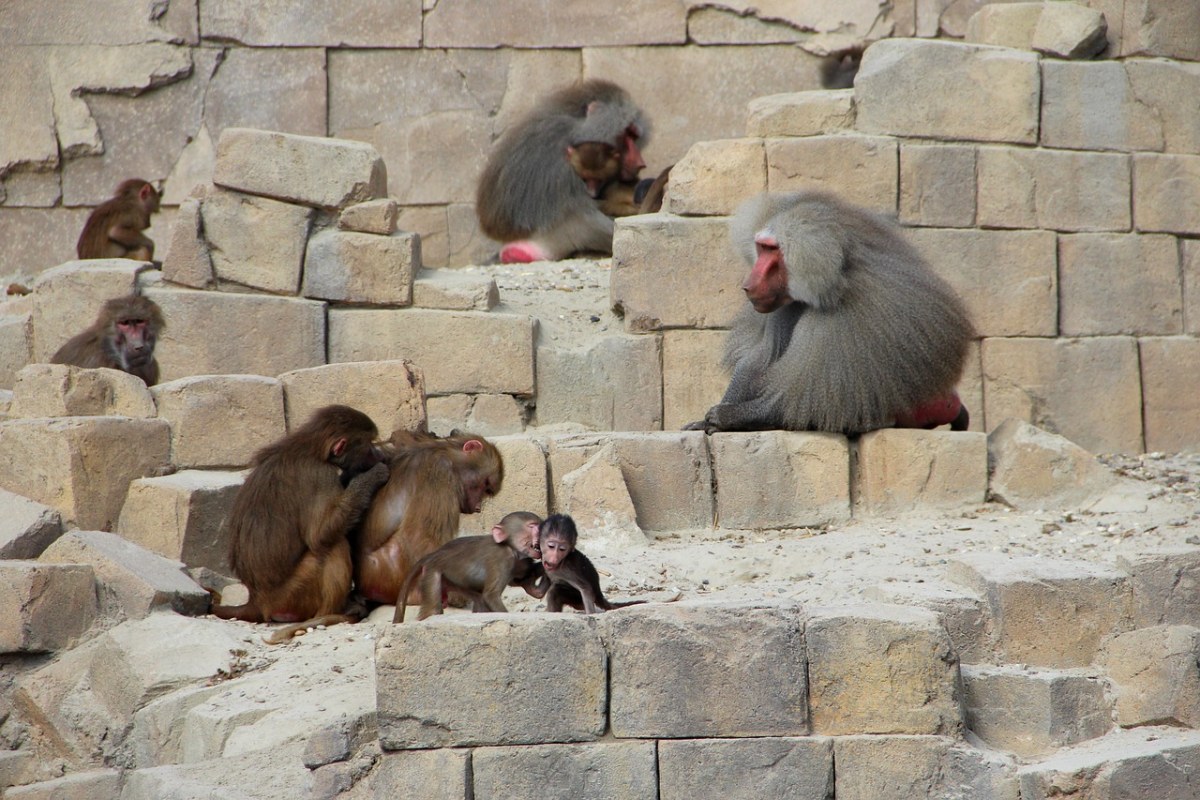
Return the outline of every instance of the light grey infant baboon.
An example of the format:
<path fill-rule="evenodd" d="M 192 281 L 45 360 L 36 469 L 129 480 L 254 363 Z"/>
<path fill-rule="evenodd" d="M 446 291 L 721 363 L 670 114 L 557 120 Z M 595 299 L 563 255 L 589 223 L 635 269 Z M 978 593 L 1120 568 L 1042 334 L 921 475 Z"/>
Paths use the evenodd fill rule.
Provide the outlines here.
<path fill-rule="evenodd" d="M 723 362 L 733 373 L 724 397 L 701 420 L 685 427 L 706 430 L 812 430 L 854 434 L 890 426 L 931 428 L 948 422 L 954 430 L 966 430 L 970 417 L 955 391 L 974 330 L 963 302 L 903 238 L 894 222 L 820 192 L 759 196 L 742 205 L 730 224 L 731 241 L 752 268 L 743 284 L 749 303 L 732 325 Z"/>

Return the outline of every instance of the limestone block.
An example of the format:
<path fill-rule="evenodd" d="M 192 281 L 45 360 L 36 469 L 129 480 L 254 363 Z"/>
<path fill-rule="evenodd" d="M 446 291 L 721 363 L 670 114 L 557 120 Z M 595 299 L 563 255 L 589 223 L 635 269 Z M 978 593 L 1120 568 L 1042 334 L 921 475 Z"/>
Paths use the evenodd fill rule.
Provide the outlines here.
<path fill-rule="evenodd" d="M 427 403 L 429 411 L 429 430 L 444 436 L 455 429 L 467 430 L 486 436 L 510 435 L 522 432 L 525 427 L 525 407 L 510 395 L 481 394 L 477 395 L 456 394 L 451 396 L 430 398 Z"/>
<path fill-rule="evenodd" d="M 727 215 L 732 213 L 740 203 L 765 191 L 767 186 L 766 161 L 762 139 L 748 138 L 700 142 L 693 145 L 679 162 L 672 166 L 664 210 L 676 215 Z"/>
<path fill-rule="evenodd" d="M 18 371 L 32 360 L 32 333 L 31 312 L 20 314 L 0 314 L 0 387 L 10 388 L 14 385 Z"/>
<path fill-rule="evenodd" d="M 579 546 L 594 555 L 619 553 L 632 547 L 645 547 L 647 539 L 637 524 L 635 508 L 623 478 L 620 461 L 613 445 L 609 443 L 598 450 L 587 462 L 555 481 L 554 503 L 556 511 L 571 515 L 580 529 L 581 539 Z"/>
<path fill-rule="evenodd" d="M 1192 335 L 1200 335 L 1200 241 L 1185 239 L 1180 242 L 1181 246 L 1182 270 L 1184 288 L 1185 332 Z"/>
<path fill-rule="evenodd" d="M 1129 157 L 1121 154 L 1035 150 L 1000 147 L 981 147 L 978 151 L 978 223 L 982 226 L 997 228 L 1041 228 L 1066 231 L 1128 230 L 1131 224 L 1129 198 L 1131 189 Z"/>
<path fill-rule="evenodd" d="M 1099 11 L 1080 4 L 1065 2 L 1046 3 L 1034 29 L 1031 43 L 1034 50 L 1047 55 L 1070 59 L 1089 59 L 1101 53 L 1107 46 L 1107 25 L 1104 15 Z"/>
<path fill-rule="evenodd" d="M 159 418 L 170 423 L 172 463 L 181 468 L 247 466 L 257 450 L 281 438 L 285 434 L 283 386 L 278 379 L 251 375 L 202 375 L 179 379 L 153 387 L 152 391 L 159 411 Z"/>
<path fill-rule="evenodd" d="M 1131 593 L 1128 576 L 1112 567 L 1065 559 L 1026 556 L 1014 557 L 989 553 L 968 553 L 951 561 L 947 573 L 950 578 L 987 598 L 998 663 L 1024 663 L 1035 666 L 1054 668 L 1084 667 L 1091 663 L 1105 637 L 1130 627 Z"/>
<path fill-rule="evenodd" d="M 719 364 L 727 334 L 723 331 L 712 330 L 692 331 L 686 330 L 672 331 L 662 333 L 662 364 L 663 430 L 678 430 L 688 423 L 702 419 L 709 408 L 719 402 L 725 391 L 729 378 L 726 372 Z"/>
<path fill-rule="evenodd" d="M 1116 700 L 1116 722 L 1123 727 L 1170 724 L 1195 729 L 1200 723 L 1200 629 L 1187 625 L 1166 625 L 1134 630 L 1118 635 L 1106 644 L 1103 659 L 1107 674 L 1115 686 Z"/>
<path fill-rule="evenodd" d="M 45 44 L 103 44 L 116 45 L 183 40 L 195 45 L 197 38 L 194 6 L 189 10 L 186 4 L 178 8 L 168 9 L 157 18 L 141 13 L 145 10 L 135 2 L 116 3 L 103 15 L 96 15 L 94 5 L 88 0 L 64 0 L 57 7 L 52 19 L 46 18 L 38 4 L 14 4 L 6 10 L 6 27 L 0 35 L 0 42 L 6 45 Z"/>
<path fill-rule="evenodd" d="M 420 7 L 409 4 L 386 10 L 364 0 L 353 0 L 333 6 L 306 0 L 288 10 L 271 7 L 264 9 L 249 0 L 220 0 L 200 6 L 200 23 L 205 35 L 253 46 L 294 46 L 298 45 L 368 47 L 416 47 L 420 44 L 421 16 Z"/>
<path fill-rule="evenodd" d="M 56 510 L 17 494 L 0 489 L 0 559 L 34 559 L 63 532 L 61 516 Z"/>
<path fill-rule="evenodd" d="M 124 539 L 117 534 L 100 531 L 71 531 L 64 534 L 45 550 L 39 559 L 44 564 L 88 564 L 93 568 L 97 582 L 101 583 L 100 608 L 105 617 L 119 619 L 140 619 L 157 610 L 170 609 L 184 615 L 197 615 L 207 613 L 210 603 L 210 595 L 184 572 L 182 563 L 161 556 Z"/>
<path fill-rule="evenodd" d="M 1117 482 L 1115 476 L 1090 453 L 1062 437 L 1045 431 L 1020 420 L 1009 418 L 994 429 L 987 437 L 988 458 L 990 475 L 988 489 L 991 497 L 1016 508 L 1032 510 L 1077 508 L 1100 496 Z"/>
<path fill-rule="evenodd" d="M 169 282 L 200 289 L 209 288 L 215 280 L 213 262 L 205 232 L 200 200 L 196 198 L 187 198 L 180 203 L 172 230 L 171 238 L 164 254 L 162 269 L 164 278 Z M 257 241 L 239 242 L 242 246 L 254 247 Z"/>
<path fill-rule="evenodd" d="M 371 200 L 349 206 L 343 209 L 338 217 L 337 226 L 338 230 L 378 234 L 384 236 L 389 236 L 396 232 L 400 209 L 398 202 L 395 198 L 383 198 L 375 200 Z"/>
<path fill-rule="evenodd" d="M 1134 155 L 1134 176 L 1133 211 L 1135 228 L 1140 231 L 1159 231 L 1186 234 L 1200 234 L 1200 220 L 1193 211 L 1200 206 L 1200 155 L 1163 155 L 1146 153 Z"/>
<path fill-rule="evenodd" d="M 902 144 L 900 148 L 899 163 L 899 218 L 902 223 L 920 226 L 969 227 L 975 225 L 976 207 L 976 147 L 957 145 Z"/>
<path fill-rule="evenodd" d="M 983 336 L 1056 336 L 1057 330 L 1056 235 L 1047 231 L 962 230 L 917 228 L 904 233 L 940 276 L 944 278 L 967 304 L 978 332 Z"/>
<path fill-rule="evenodd" d="M 990 45 L 1025 50 L 1031 50 L 1034 33 L 1046 4 L 1041 1 L 986 4 L 967 19 L 965 41 L 973 44 Z"/>
<path fill-rule="evenodd" d="M 1012 665 L 998 666 L 976 665 L 962 667 L 967 727 L 990 747 L 1010 752 L 1024 758 L 1032 758 L 1084 741 L 1104 735 L 1111 727 L 1111 707 L 1105 696 L 1105 684 L 1095 673 L 1082 670 L 1038 670 Z"/>
<path fill-rule="evenodd" d="M 1021 767 L 1018 771 L 1021 800 L 1049 800 L 1061 797 L 1067 792 L 1081 798 L 1111 798 L 1115 800 L 1134 800 L 1138 798 L 1154 798 L 1158 800 L 1189 800 L 1196 796 L 1196 771 L 1200 766 L 1200 732 L 1161 727 L 1145 727 L 1102 738 L 1061 752 L 1047 759 Z"/>
<path fill-rule="evenodd" d="M 278 377 L 283 389 L 288 431 L 293 431 L 308 421 L 314 412 L 327 405 L 336 404 L 350 405 L 368 415 L 375 423 L 381 436 L 387 438 L 394 430 L 417 430 L 426 422 L 425 388 L 423 375 L 411 362 L 403 360 L 331 364 L 283 373 Z"/>
<path fill-rule="evenodd" d="M 1170 0 L 1132 0 L 1125 3 L 1123 17 L 1121 51 L 1121 56 L 1134 55 L 1161 56 L 1193 61 L 1200 60 L 1200 9 L 1191 3 L 1177 3 Z"/>
<path fill-rule="evenodd" d="M 595 7 L 582 0 L 570 0 L 556 5 L 553 15 L 544 15 L 545 7 L 536 0 L 506 0 L 494 16 L 481 14 L 470 2 L 439 2 L 424 14 L 424 46 L 429 48 L 515 47 L 566 47 L 650 44 L 683 44 L 686 40 L 686 7 L 669 0 L 654 0 L 639 8 L 637 14 L 616 15 L 601 26 L 595 26 Z M 543 20 L 543 24 L 531 27 L 527 22 L 531 19 Z"/>
<path fill-rule="evenodd" d="M 313 214 L 310 208 L 232 191 L 213 190 L 203 201 L 201 212 L 205 237 L 211 249 L 210 256 L 216 279 L 274 293 L 294 294 L 298 291 L 305 254 L 305 244 Z"/>
<path fill-rule="evenodd" d="M 673 740 L 661 740 L 658 745 L 659 797 L 663 800 L 688 800 L 701 797 L 719 797 L 731 800 L 748 800 L 765 797 L 805 800 L 832 797 L 834 789 L 833 740 L 822 737 L 786 738 L 766 738 Z"/>
<path fill-rule="evenodd" d="M 856 128 L 862 132 L 954 140 L 997 141 L 1031 144 L 1037 142 L 1040 83 L 1038 56 L 1029 52 L 937 40 L 891 39 L 877 42 L 867 50 L 855 80 Z"/>
<path fill-rule="evenodd" d="M 376 649 L 376 677 L 380 741 L 385 750 L 488 744 L 506 745 L 597 740 L 605 729 L 606 654 L 591 619 L 576 615 L 443 615 L 418 624 L 393 625 L 380 637 Z"/>
<path fill-rule="evenodd" d="M 242 374 L 274 376 L 284 372 L 324 364 L 326 343 L 325 304 L 309 300 L 248 294 L 154 289 L 146 292 L 162 309 L 169 323 L 158 342 L 156 355 L 162 369 L 162 380 L 169 381 L 189 375 Z M 287 331 L 286 335 L 270 335 L 276 331 Z"/>
<path fill-rule="evenodd" d="M 762 96 L 751 100 L 747 106 L 746 130 L 749 137 L 810 136 L 834 133 L 852 128 L 855 116 L 853 89 L 799 92 Z"/>
<path fill-rule="evenodd" d="M 574 422 L 599 430 L 659 430 L 663 428 L 663 384 L 661 344 L 658 336 L 635 336 L 615 335 L 600 338 L 586 345 L 570 349 L 545 346 L 537 348 L 537 373 L 538 390 L 536 420 L 538 425 Z"/>
<path fill-rule="evenodd" d="M 822 608 L 810 612 L 805 631 L 809 662 L 808 674 L 813 733 L 829 735 L 866 734 L 957 734 L 961 729 L 959 661 L 934 613 L 923 609 L 875 604 Z"/>
<path fill-rule="evenodd" d="M 431 394 L 470 393 L 499 393 L 530 395 L 534 393 L 534 341 L 535 320 L 528 316 L 474 312 L 450 312 L 418 309 L 402 310 L 380 310 L 336 309 L 329 313 L 329 363 L 398 359 L 408 359 L 423 372 L 427 391 Z"/>
<path fill-rule="evenodd" d="M 984 339 L 982 347 L 986 417 L 994 426 L 1011 416 L 1067 438 L 1092 453 L 1121 452 L 1132 453 L 1143 452 L 1141 421 L 1142 400 L 1136 340 L 1129 337 L 1098 337 L 1082 339 Z M 1105 386 L 1105 403 L 1093 402 L 1096 386 Z"/>
<path fill-rule="evenodd" d="M 505 469 L 505 477 L 500 491 L 492 497 L 484 499 L 480 514 L 461 516 L 460 521 L 460 534 L 481 534 L 486 532 L 507 513 L 518 510 L 528 511 L 544 517 L 549 511 L 548 476 L 545 451 L 539 443 L 524 435 L 497 436 L 489 439 L 501 452 Z"/>
<path fill-rule="evenodd" d="M 116 417 L 67 417 L 52 419 L 14 420 L 0 423 L 0 487 L 52 507 L 62 514 L 64 524 L 94 530 L 112 529 L 116 522 L 130 481 L 154 473 L 169 464 L 170 427 L 165 420 Z"/>
<path fill-rule="evenodd" d="M 0 652 L 7 653 L 56 651 L 70 647 L 95 621 L 97 614 L 96 584 L 92 568 L 84 564 L 45 564 L 22 560 L 2 560 L 0 564 L 0 599 L 7 610 L 0 622 Z"/>
<path fill-rule="evenodd" d="M 624 318 L 627 331 L 641 333 L 668 328 L 704 328 L 727 327 L 745 302 L 741 284 L 748 267 L 735 255 L 729 240 L 726 219 L 682 219 L 663 214 L 651 214 L 619 219 L 614 233 L 612 271 L 610 277 L 610 299 L 613 306 Z"/>
<path fill-rule="evenodd" d="M 6 789 L 6 797 L 10 800 L 90 800 L 103 797 L 119 797 L 121 790 L 121 773 L 113 769 L 98 769 L 74 773 L 59 778 L 21 786 L 13 786 Z"/>
<path fill-rule="evenodd" d="M 228 559 L 229 539 L 223 524 L 232 507 L 234 498 L 243 481 L 243 474 L 236 472 L 184 470 L 164 477 L 139 479 L 132 482 L 118 521 L 117 532 L 121 537 L 168 559 L 179 561 L 191 568 L 206 567 L 222 574 L 232 574 Z"/>
<path fill-rule="evenodd" d="M 1072 62 L 1048 61 L 1043 62 L 1042 143 L 1051 147 L 1193 153 L 1200 152 L 1200 133 L 1194 123 L 1194 115 L 1186 103 L 1177 102 L 1179 97 L 1191 96 L 1200 90 L 1200 65 L 1159 60 Z"/>
<path fill-rule="evenodd" d="M 146 264 L 126 259 L 99 259 L 80 261 L 70 261 L 41 273 L 34 282 L 32 321 L 33 343 L 33 362 L 48 362 L 53 354 L 70 338 L 92 324 L 104 302 L 111 298 L 125 296 L 134 292 L 137 286 L 137 275 L 147 268 Z"/>
<path fill-rule="evenodd" d="M 1082 234 L 1059 237 L 1060 333 L 1068 337 L 1111 334 L 1158 335 L 1183 333 L 1183 303 L 1180 276 L 1179 252 L 1175 237 L 1151 234 Z"/>
<path fill-rule="evenodd" d="M 840 800 L 925 800 L 929 798 L 971 798 L 975 800 L 1017 800 L 1018 794 L 1015 765 L 1011 758 L 944 737 L 922 736 L 847 736 L 834 739 L 834 757 L 836 764 L 836 797 Z"/>
<path fill-rule="evenodd" d="M 51 364 L 30 364 L 19 372 L 13 388 L 13 402 L 11 413 L 16 417 L 117 416 L 140 418 L 154 417 L 156 413 L 154 401 L 149 389 L 140 378 L 119 370 L 103 368 L 87 369 L 72 366 Z"/>
<path fill-rule="evenodd" d="M 127 771 L 121 797 L 125 800 L 187 800 L 198 795 L 213 797 L 246 795 L 248 789 L 262 797 L 311 797 L 330 798 L 338 791 L 351 788 L 348 774 L 343 783 L 331 786 L 321 784 L 321 773 L 308 771 L 300 759 L 301 744 L 290 744 L 276 749 L 263 749 L 234 756 L 193 763 L 170 764 Z M 352 770 L 351 763 L 334 765 L 338 772 Z M 357 760 L 360 776 L 366 771 L 370 758 L 366 763 Z"/>
<path fill-rule="evenodd" d="M 765 431 L 748 433 L 719 433 L 712 436 L 710 442 L 717 487 L 717 519 L 721 527 L 736 529 L 781 529 L 818 526 L 848 519 L 850 515 L 849 488 L 849 449 L 846 437 L 832 434 Z"/>
<path fill-rule="evenodd" d="M 890 138 L 854 134 L 766 140 L 767 189 L 772 192 L 784 192 L 804 190 L 825 190 L 835 193 L 845 201 L 890 214 L 895 214 L 898 188 L 898 143 Z"/>
<path fill-rule="evenodd" d="M 762 19 L 754 15 L 743 16 L 726 7 L 693 7 L 688 10 L 688 39 L 695 43 L 707 45 L 718 45 L 734 43 L 749 44 L 801 43 L 807 40 L 807 35 L 789 24 L 779 21 Z"/>
<path fill-rule="evenodd" d="M 987 438 L 983 433 L 938 431 L 911 429 L 884 429 L 866 433 L 859 439 L 852 479 L 855 511 L 873 515 L 892 515 L 929 507 L 949 508 L 978 505 L 984 501 L 988 484 Z"/>
<path fill-rule="evenodd" d="M 619 738 L 658 738 L 800 736 L 808 733 L 804 622 L 800 608 L 794 604 L 686 602 L 668 605 L 639 606 L 600 616 L 599 623 L 610 657 L 609 720 L 612 734 Z"/>
<path fill-rule="evenodd" d="M 1153 548 L 1147 551 L 1118 555 L 1116 566 L 1130 574 L 1133 600 L 1134 626 L 1138 628 L 1159 625 L 1196 625 L 1200 620 L 1200 550 L 1189 546 Z"/>
<path fill-rule="evenodd" d="M 420 240 L 416 234 L 403 232 L 387 236 L 348 231 L 328 230 L 315 235 L 308 241 L 302 293 L 306 297 L 351 303 L 403 306 L 411 303 L 414 274 L 420 266 Z"/>
<path fill-rule="evenodd" d="M 625 484 L 636 508 L 638 526 L 647 531 L 672 531 L 713 527 L 712 475 L 710 466 L 708 437 L 699 432 L 648 432 L 569 436 L 551 442 L 549 460 L 552 483 L 556 488 L 564 476 L 586 462 L 606 442 L 613 442 Z"/>
<path fill-rule="evenodd" d="M 219 138 L 213 180 L 218 186 L 316 207 L 338 208 L 387 196 L 387 173 L 383 160 L 371 145 L 361 142 L 331 138 L 303 136 L 244 128 L 226 128 Z"/>
<path fill-rule="evenodd" d="M 430 270 L 426 269 L 420 271 L 415 278 L 412 291 L 413 305 L 423 308 L 470 311 L 489 311 L 499 304 L 500 296 L 495 280 L 491 278 L 466 274 L 458 270 L 440 269 Z"/>
<path fill-rule="evenodd" d="M 210 81 L 204 99 L 205 134 L 209 131 L 216 133 L 232 127 L 269 129 L 304 135 L 323 137 L 327 134 L 326 124 L 328 116 L 326 50 L 321 46 L 305 47 L 225 47 L 219 69 Z M 322 8 L 320 12 L 306 5 L 293 6 L 297 14 L 307 14 L 305 28 L 310 31 L 316 29 L 325 12 L 338 13 L 358 3 L 333 9 Z M 217 144 L 209 137 L 206 147 L 207 171 L 192 180 L 209 184 Z M 253 13 L 255 20 L 266 18 L 272 11 L 255 6 Z M 389 21 L 401 17 L 398 8 Z"/>
<path fill-rule="evenodd" d="M 950 639 L 952 647 L 963 663 L 983 662 L 991 657 L 991 645 L 987 624 L 984 599 L 976 594 L 954 585 L 941 582 L 906 582 L 886 580 L 882 583 L 866 589 L 863 594 L 864 599 L 872 602 L 925 608 L 935 613 Z"/>
<path fill-rule="evenodd" d="M 47 253 L 74 254 L 77 239 L 91 208 L 23 208 L 6 206 L 4 215 L 0 215 L 0 235 L 5 242 L 5 269 L 8 274 L 36 275 L 46 269 L 48 263 L 52 264 L 58 258 L 47 259 Z M 21 52 L 4 54 L 6 68 L 15 59 L 31 60 Z M 89 305 L 83 312 L 85 320 L 94 315 L 96 308 Z M 57 144 L 50 130 L 49 144 L 57 151 Z M 38 98 L 46 104 L 48 113 L 51 97 Z M 22 89 L 23 98 L 20 102 L 30 102 Z M 71 334 L 64 331 L 63 341 Z M 0 161 L 7 160 L 0 151 Z M 6 135 L 13 129 L 6 127 Z"/>
<path fill-rule="evenodd" d="M 658 796 L 655 743 L 647 741 L 575 745 L 541 745 L 519 748 L 484 747 L 473 750 L 471 756 L 474 797 L 539 797 L 547 793 L 576 800 L 618 800 L 622 798 L 649 798 Z"/>
<path fill-rule="evenodd" d="M 10 786 L 20 781 L 28 780 L 31 773 L 38 768 L 35 751 L 27 749 L 7 750 L 0 754 L 0 785 Z M 6 798 L 10 796 L 6 793 Z"/>
<path fill-rule="evenodd" d="M 411 750 L 388 753 L 381 758 L 371 780 L 378 797 L 423 797 L 429 800 L 459 800 L 469 796 L 472 777 L 472 761 L 486 750 L 439 749 L 435 750 Z M 437 781 L 431 781 L 430 776 L 437 776 Z M 501 748 L 505 753 L 512 748 Z"/>

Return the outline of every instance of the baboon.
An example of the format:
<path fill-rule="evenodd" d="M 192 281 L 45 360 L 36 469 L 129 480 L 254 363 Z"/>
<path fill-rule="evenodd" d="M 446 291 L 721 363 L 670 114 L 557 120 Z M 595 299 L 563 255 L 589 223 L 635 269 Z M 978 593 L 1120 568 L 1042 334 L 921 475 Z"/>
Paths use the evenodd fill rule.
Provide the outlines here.
<path fill-rule="evenodd" d="M 159 366 L 154 356 L 154 352 L 157 336 L 165 326 L 163 315 L 158 305 L 148 298 L 134 294 L 105 301 L 95 323 L 63 344 L 50 359 L 51 363 L 72 365 L 87 368 L 108 368 L 121 370 L 141 378 L 148 386 L 156 384 L 159 377 Z"/>
<path fill-rule="evenodd" d="M 143 261 L 152 261 L 155 243 L 142 232 L 149 227 L 151 215 L 160 209 L 160 196 L 152 184 L 142 179 L 129 179 L 119 184 L 113 197 L 94 209 L 88 217 L 77 243 L 77 254 L 79 259 L 126 258 Z"/>

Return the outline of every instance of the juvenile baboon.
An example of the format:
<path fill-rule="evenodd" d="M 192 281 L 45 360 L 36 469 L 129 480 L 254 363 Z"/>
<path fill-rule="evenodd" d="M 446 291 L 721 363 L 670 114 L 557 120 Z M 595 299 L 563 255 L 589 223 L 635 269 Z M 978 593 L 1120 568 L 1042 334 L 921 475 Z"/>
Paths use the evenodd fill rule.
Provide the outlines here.
<path fill-rule="evenodd" d="M 560 612 L 565 604 L 589 614 L 643 603 L 643 601 L 612 602 L 606 599 L 600 588 L 598 572 L 588 557 L 576 549 L 578 531 L 573 518 L 564 514 L 551 514 L 540 526 L 538 540 L 544 574 L 550 585 L 545 593 L 547 612 Z"/>
<path fill-rule="evenodd" d="M 113 258 L 126 258 L 144 261 L 152 261 L 155 243 L 142 232 L 150 226 L 150 216 L 160 208 L 160 197 L 153 185 L 142 179 L 129 179 L 119 184 L 114 195 L 91 212 L 77 242 L 77 254 L 80 259 Z"/>
<path fill-rule="evenodd" d="M 154 355 L 157 336 L 165 326 L 163 315 L 158 305 L 148 298 L 136 294 L 107 300 L 94 323 L 62 345 L 50 359 L 51 363 L 72 365 L 87 368 L 108 368 L 121 370 L 140 378 L 148 385 L 154 385 L 158 381 L 159 367 Z"/>

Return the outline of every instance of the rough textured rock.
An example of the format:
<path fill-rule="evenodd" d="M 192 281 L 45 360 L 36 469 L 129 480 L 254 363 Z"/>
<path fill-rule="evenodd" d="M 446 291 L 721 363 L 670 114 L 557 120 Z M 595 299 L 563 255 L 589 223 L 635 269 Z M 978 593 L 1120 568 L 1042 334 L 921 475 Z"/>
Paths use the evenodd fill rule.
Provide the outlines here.
<path fill-rule="evenodd" d="M 0 490 L 0 559 L 34 559 L 63 532 L 61 516 L 57 510 L 15 493 Z"/>
<path fill-rule="evenodd" d="M 853 89 L 844 90 L 800 92 L 757 97 L 748 103 L 746 128 L 748 136 L 767 137 L 790 136 L 809 136 L 832 133 L 851 128 L 854 121 Z"/>
<path fill-rule="evenodd" d="M 687 800 L 700 797 L 717 797 L 739 800 L 767 797 L 803 800 L 832 797 L 834 788 L 833 759 L 833 740 L 825 737 L 663 740 L 658 743 L 658 769 L 661 800 Z"/>
<path fill-rule="evenodd" d="M 895 214 L 898 182 L 897 142 L 890 138 L 858 134 L 848 135 L 837 135 L 774 139 L 766 141 L 767 173 L 767 187 L 772 193 L 818 189 L 835 193 L 847 201 L 891 216 Z"/>
<path fill-rule="evenodd" d="M 1147 450 L 1154 452 L 1195 451 L 1200 440 L 1200 384 L 1200 341 L 1190 337 L 1146 337 L 1139 340 L 1145 443 Z"/>
<path fill-rule="evenodd" d="M 1145 335 L 1167 335 L 1183 333 L 1183 301 L 1180 290 L 1180 261 L 1175 237 L 1156 234 L 1079 234 L 1063 236 L 1059 239 L 1060 333 L 1066 336 L 1087 336 L 1121 334 Z M 1136 274 L 1132 274 L 1124 265 L 1139 264 Z"/>
<path fill-rule="evenodd" d="M 281 438 L 285 434 L 283 388 L 278 379 L 251 375 L 203 375 L 180 379 L 152 387 L 160 418 L 171 424 L 171 462 L 180 468 L 225 468 L 246 466 L 258 449 Z"/>
<path fill-rule="evenodd" d="M 272 293 L 297 294 L 305 258 L 305 243 L 313 216 L 313 209 L 250 194 L 217 189 L 209 193 L 202 202 L 201 212 L 204 235 L 210 249 L 210 258 L 216 279 Z M 199 281 L 192 279 L 182 283 L 195 286 Z"/>
<path fill-rule="evenodd" d="M 923 226 L 956 227 L 970 227 L 976 222 L 977 184 L 977 148 L 959 145 L 902 144 L 900 148 L 900 177 L 899 218 L 902 223 Z"/>
<path fill-rule="evenodd" d="M 1066 439 L 1016 419 L 1008 419 L 995 428 L 987 437 L 989 472 L 988 492 L 996 499 L 1018 508 L 1032 509 L 1077 507 L 1098 497 L 1115 483 L 1115 476 L 1096 460 L 1094 456 Z"/>
<path fill-rule="evenodd" d="M 403 306 L 411 304 L 414 274 L 420 267 L 420 239 L 415 233 L 398 233 L 387 236 L 349 231 L 329 230 L 314 235 L 308 242 L 302 291 L 306 297 L 349 303 Z"/>
<path fill-rule="evenodd" d="M 0 653 L 27 653 L 59 650 L 72 646 L 97 618 L 96 582 L 92 568 L 85 564 L 48 564 L 22 560 L 2 560 L 0 564 L 0 600 L 8 610 L 0 624 Z"/>
<path fill-rule="evenodd" d="M 647 544 L 647 539 L 637 524 L 635 508 L 622 474 L 620 461 L 613 446 L 609 444 L 599 449 L 586 463 L 565 475 L 555 482 L 555 510 L 571 515 L 579 527 L 581 536 L 578 546 L 581 550 L 604 553 Z"/>
<path fill-rule="evenodd" d="M 1033 32 L 1031 44 L 1033 49 L 1044 54 L 1071 59 L 1089 59 L 1099 54 L 1107 45 L 1107 24 L 1104 16 L 1100 11 L 1070 2 L 1056 2 L 1045 5 Z"/>
<path fill-rule="evenodd" d="M 371 417 L 384 439 L 396 430 L 416 430 L 426 422 L 424 376 L 411 362 L 403 360 L 384 361 L 332 364 L 284 373 L 278 377 L 283 387 L 288 431 L 292 431 L 305 423 L 317 409 L 330 404 L 348 404 Z"/>
<path fill-rule="evenodd" d="M 711 142 L 697 142 L 671 170 L 664 210 L 677 215 L 730 215 L 741 202 L 766 190 L 767 186 L 766 161 L 762 139 L 736 139 Z"/>
<path fill-rule="evenodd" d="M 114 369 L 84 369 L 67 365 L 31 364 L 19 371 L 13 390 L 13 404 L 11 410 L 13 416 L 29 418 L 76 416 L 119 416 L 139 418 L 155 417 L 156 413 L 154 401 L 144 381 L 133 375 Z"/>
<path fill-rule="evenodd" d="M 1007 147 L 979 147 L 977 172 L 978 194 L 977 224 L 991 228 L 1039 228 L 1066 231 L 1128 231 L 1131 223 L 1130 208 L 1131 176 L 1129 156 L 1123 154 L 1019 149 Z"/>
<path fill-rule="evenodd" d="M 586 347 L 570 349 L 542 346 L 537 349 L 537 376 L 538 392 L 536 418 L 539 425 L 574 422 L 599 430 L 641 431 L 662 429 L 662 390 L 661 343 L 656 336 L 607 336 Z"/>
<path fill-rule="evenodd" d="M 200 199 L 192 197 L 182 201 L 176 214 L 171 236 L 163 256 L 163 275 L 170 282 L 194 288 L 208 288 L 213 284 L 215 277 L 213 262 L 205 232 Z"/>
<path fill-rule="evenodd" d="M 499 291 L 494 279 L 465 275 L 453 269 L 421 270 L 415 278 L 412 293 L 413 305 L 422 308 L 471 311 L 489 311 L 500 303 Z M 423 261 L 426 252 L 422 249 Z"/>
<path fill-rule="evenodd" d="M 884 429 L 867 433 L 859 438 L 853 472 L 854 501 L 856 510 L 869 514 L 890 515 L 930 507 L 974 506 L 983 502 L 987 491 L 987 438 L 983 433 L 932 431 L 909 429 Z"/>
<path fill-rule="evenodd" d="M 1164 625 L 1130 631 L 1116 636 L 1105 645 L 1103 663 L 1115 687 L 1116 700 L 1115 704 L 1116 720 L 1122 727 L 1160 724 L 1196 728 L 1200 723 L 1200 628 L 1187 625 Z"/>
<path fill-rule="evenodd" d="M 472 751 L 472 784 L 477 797 L 535 797 L 553 787 L 554 793 L 580 800 L 616 800 L 628 797 L 654 797 L 658 788 L 654 742 L 631 741 L 576 745 L 547 744 L 517 748 L 482 747 Z"/>
<path fill-rule="evenodd" d="M 382 198 L 352 205 L 344 208 L 338 216 L 337 224 L 338 230 L 353 231 L 389 236 L 396 232 L 400 208 L 398 202 L 393 198 Z"/>
<path fill-rule="evenodd" d="M 730 377 L 718 364 L 727 332 L 718 330 L 671 330 L 662 332 L 662 394 L 664 430 L 677 430 L 689 423 L 702 419 L 709 408 L 721 400 Z"/>
<path fill-rule="evenodd" d="M 18 371 L 32 360 L 32 331 L 31 312 L 15 314 L 0 314 L 0 386 L 10 387 L 14 385 Z"/>
<path fill-rule="evenodd" d="M 229 542 L 223 524 L 232 506 L 233 500 L 243 481 L 243 474 L 236 472 L 184 470 L 168 476 L 135 480 L 130 485 L 117 525 L 117 533 L 125 539 L 169 559 L 181 562 L 189 567 L 207 567 L 219 573 L 229 574 L 228 553 Z"/>
<path fill-rule="evenodd" d="M 1200 618 L 1200 549 L 1192 547 L 1166 547 L 1118 556 L 1116 566 L 1129 574 L 1133 594 L 1134 626 L 1139 627 L 1179 624 L 1195 624 Z"/>
<path fill-rule="evenodd" d="M 921 736 L 846 736 L 833 739 L 837 777 L 835 790 L 838 800 L 875 800 L 886 797 L 890 800 L 917 800 L 961 797 L 976 800 L 1018 800 L 1018 787 L 1013 762 L 998 753 L 973 748 L 945 737 Z"/>

